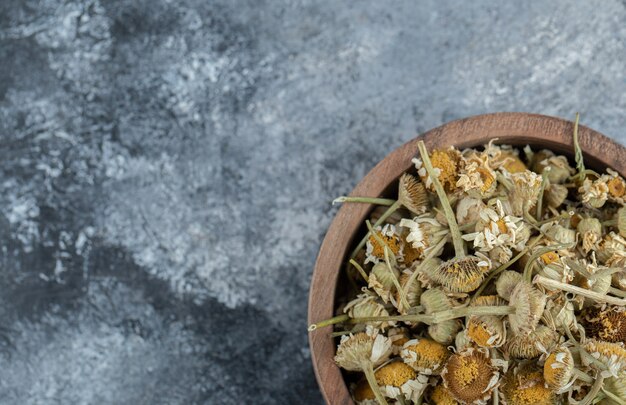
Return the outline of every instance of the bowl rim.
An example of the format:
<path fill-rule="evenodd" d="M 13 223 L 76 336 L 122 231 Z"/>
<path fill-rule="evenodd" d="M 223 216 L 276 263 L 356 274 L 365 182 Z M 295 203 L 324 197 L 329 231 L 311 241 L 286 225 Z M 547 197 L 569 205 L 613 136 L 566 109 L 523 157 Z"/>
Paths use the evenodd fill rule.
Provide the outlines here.
<path fill-rule="evenodd" d="M 453 145 L 460 149 L 487 144 L 490 139 L 498 138 L 497 143 L 519 145 L 540 145 L 556 152 L 573 154 L 573 122 L 561 118 L 539 114 L 518 112 L 502 112 L 478 115 L 452 121 L 430 130 L 410 140 L 391 152 L 382 160 L 355 186 L 350 195 L 378 197 L 403 173 L 412 167 L 411 159 L 418 153 L 417 140 L 423 140 L 429 150 Z M 308 303 L 308 324 L 314 323 L 333 316 L 335 307 L 335 296 L 338 279 L 346 254 L 366 216 L 374 206 L 368 204 L 343 204 L 334 217 L 322 242 L 311 279 Z M 333 361 L 335 347 L 333 339 L 329 335 L 332 325 L 309 333 L 309 343 L 312 361 L 317 381 L 325 401 L 330 404 L 353 404 L 348 388 L 340 370 Z M 588 167 L 610 167 L 626 176 L 626 147 L 598 132 L 579 124 L 579 141 Z"/>

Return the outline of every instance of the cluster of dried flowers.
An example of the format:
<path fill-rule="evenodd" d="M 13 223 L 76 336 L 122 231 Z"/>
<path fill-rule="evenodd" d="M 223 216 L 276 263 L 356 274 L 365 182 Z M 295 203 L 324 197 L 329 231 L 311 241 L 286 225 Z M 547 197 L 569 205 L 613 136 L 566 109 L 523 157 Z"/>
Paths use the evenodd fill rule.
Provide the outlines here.
<path fill-rule="evenodd" d="M 585 169 L 575 130 L 576 169 L 565 158 L 548 150 L 517 149 L 491 143 L 482 150 L 452 148 L 428 152 L 420 142 L 420 158 L 414 159 L 417 175 L 406 173 L 399 180 L 398 200 L 341 197 L 340 201 L 380 204 L 367 223 L 369 231 L 350 258 L 349 275 L 359 295 L 341 306 L 339 316 L 312 326 L 310 330 L 333 324 L 338 325 L 333 335 L 340 336 L 335 361 L 341 368 L 356 373 L 351 393 L 358 404 L 388 403 L 471 404 L 626 404 L 626 207 L 626 181 L 610 168 L 602 175 Z"/>

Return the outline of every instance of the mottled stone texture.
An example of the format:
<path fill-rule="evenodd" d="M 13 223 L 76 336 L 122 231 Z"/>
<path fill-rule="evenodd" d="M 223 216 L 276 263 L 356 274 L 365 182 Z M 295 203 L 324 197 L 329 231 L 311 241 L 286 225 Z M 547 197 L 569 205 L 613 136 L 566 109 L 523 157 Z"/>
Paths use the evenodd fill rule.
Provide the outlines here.
<path fill-rule="evenodd" d="M 128 0 L 124 1 L 2 0 L 0 10 L 0 404 L 321 403 L 312 371 L 305 327 L 308 284 L 317 250 L 335 210 L 329 203 L 333 197 L 348 192 L 373 165 L 394 148 L 420 132 L 455 118 L 491 111 L 530 111 L 569 117 L 581 110 L 583 123 L 623 141 L 626 105 L 626 5 L 616 0 L 531 2 L 385 1 L 286 1 Z"/>

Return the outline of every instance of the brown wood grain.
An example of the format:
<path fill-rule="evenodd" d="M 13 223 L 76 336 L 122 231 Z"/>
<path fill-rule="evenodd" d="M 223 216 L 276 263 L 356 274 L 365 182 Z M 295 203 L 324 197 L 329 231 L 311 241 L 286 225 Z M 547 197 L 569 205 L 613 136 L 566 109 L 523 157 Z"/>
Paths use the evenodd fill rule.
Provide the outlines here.
<path fill-rule="evenodd" d="M 573 122 L 549 116 L 524 113 L 497 113 L 470 117 L 445 124 L 413 139 L 392 152 L 372 169 L 353 190 L 351 195 L 378 197 L 404 172 L 412 167 L 411 159 L 418 154 L 417 141 L 423 138 L 429 150 L 453 145 L 459 148 L 473 147 L 485 144 L 495 138 L 499 138 L 498 143 L 544 147 L 560 153 L 573 154 Z M 346 204 L 340 208 L 329 228 L 320 249 L 312 278 L 309 296 L 308 323 L 318 322 L 333 316 L 335 305 L 334 299 L 339 275 L 348 251 L 353 244 L 356 235 L 372 206 L 368 204 Z M 311 355 L 317 379 L 324 398 L 330 404 L 354 404 L 340 370 L 334 363 L 335 344 L 329 333 L 333 330 L 330 326 L 309 333 Z M 579 129 L 579 141 L 585 155 L 586 166 L 602 169 L 609 166 L 626 176 L 626 148 L 597 132 L 581 125 Z"/>

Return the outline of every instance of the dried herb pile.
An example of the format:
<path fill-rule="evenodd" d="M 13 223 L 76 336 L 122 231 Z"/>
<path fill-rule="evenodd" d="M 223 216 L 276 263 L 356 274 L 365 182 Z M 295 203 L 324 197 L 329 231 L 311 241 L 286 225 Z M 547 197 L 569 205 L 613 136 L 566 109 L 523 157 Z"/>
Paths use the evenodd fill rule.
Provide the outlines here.
<path fill-rule="evenodd" d="M 626 181 L 610 168 L 603 175 L 585 168 L 577 134 L 578 116 L 574 133 L 575 167 L 564 157 L 547 150 L 518 149 L 492 142 L 480 149 L 459 150 L 452 148 L 427 152 L 424 143 L 419 144 L 420 157 L 413 160 L 416 172 L 403 174 L 399 180 L 397 200 L 377 198 L 341 197 L 338 201 L 346 203 L 371 203 L 379 205 L 366 222 L 369 232 L 356 247 L 346 266 L 355 295 L 343 302 L 336 317 L 310 326 L 310 330 L 335 324 L 334 336 L 340 337 L 334 362 L 350 374 L 352 396 L 358 404 L 559 404 L 626 404 L 626 207 Z"/>

